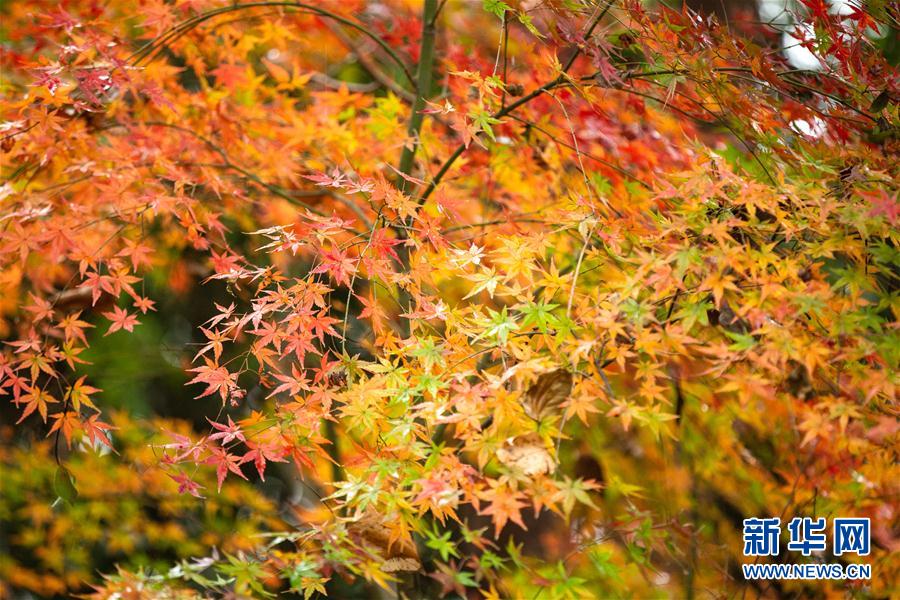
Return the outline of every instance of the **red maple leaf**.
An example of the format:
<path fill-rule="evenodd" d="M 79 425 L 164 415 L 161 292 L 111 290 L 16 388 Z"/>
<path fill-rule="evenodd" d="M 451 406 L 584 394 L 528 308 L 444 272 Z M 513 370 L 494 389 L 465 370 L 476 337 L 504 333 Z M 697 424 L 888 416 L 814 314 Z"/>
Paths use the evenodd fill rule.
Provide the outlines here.
<path fill-rule="evenodd" d="M 240 464 L 253 461 L 261 480 L 265 481 L 264 473 L 267 461 L 278 462 L 287 462 L 283 457 L 285 453 L 271 444 L 261 444 L 254 447 L 241 457 Z"/>
<path fill-rule="evenodd" d="M 188 493 L 193 496 L 199 498 L 204 498 L 199 494 L 199 490 L 203 487 L 184 474 L 177 474 L 177 475 L 169 473 L 168 476 L 179 484 L 178 491 L 180 493 Z"/>
<path fill-rule="evenodd" d="M 106 433 L 108 431 L 116 429 L 110 425 L 99 420 L 99 414 L 94 414 L 86 420 L 82 422 L 82 429 L 90 442 L 95 447 L 98 441 L 115 453 L 117 453 Z"/>
<path fill-rule="evenodd" d="M 242 431 L 239 426 L 235 424 L 230 416 L 228 416 L 228 424 L 224 425 L 213 421 L 207 418 L 207 420 L 217 432 L 208 437 L 209 440 L 221 440 L 222 446 L 235 440 L 246 441 Z"/>
<path fill-rule="evenodd" d="M 301 391 L 310 389 L 308 380 L 305 375 L 305 372 L 300 372 L 294 363 L 291 367 L 291 375 L 275 374 L 274 377 L 283 383 L 276 387 L 267 397 L 271 397 L 283 392 L 285 392 L 292 396 L 300 393 Z"/>
<path fill-rule="evenodd" d="M 190 369 L 189 372 L 194 372 L 198 374 L 190 381 L 186 385 L 197 383 L 205 383 L 207 387 L 197 398 L 208 396 L 218 392 L 224 402 L 233 391 L 237 389 L 237 373 L 230 373 L 227 368 L 218 366 L 207 358 L 206 365 Z"/>
<path fill-rule="evenodd" d="M 898 194 L 895 194 L 893 198 L 889 196 L 887 192 L 883 189 L 872 192 L 861 192 L 860 195 L 870 202 L 871 207 L 868 213 L 869 216 L 883 216 L 891 225 L 895 225 L 900 215 L 900 203 L 898 203 Z"/>
<path fill-rule="evenodd" d="M 216 82 L 228 89 L 234 89 L 243 84 L 246 80 L 246 68 L 235 64 L 222 63 L 209 72 L 216 78 Z"/>
<path fill-rule="evenodd" d="M 350 277 L 356 270 L 356 260 L 349 257 L 346 252 L 336 248 L 321 252 L 321 264 L 312 271 L 312 273 L 328 273 L 338 284 L 349 285 L 350 281 Z"/>
<path fill-rule="evenodd" d="M 211 455 L 206 459 L 205 464 L 215 465 L 217 477 L 218 491 L 220 491 L 223 483 L 228 472 L 233 473 L 246 480 L 247 478 L 240 469 L 241 459 L 235 455 L 228 454 L 225 450 L 220 447 L 216 446 L 211 448 Z"/>
<path fill-rule="evenodd" d="M 304 176 L 305 179 L 312 181 L 318 185 L 324 187 L 328 187 L 341 188 L 348 184 L 347 176 L 335 167 L 329 175 L 323 172 L 318 172 L 311 175 Z"/>

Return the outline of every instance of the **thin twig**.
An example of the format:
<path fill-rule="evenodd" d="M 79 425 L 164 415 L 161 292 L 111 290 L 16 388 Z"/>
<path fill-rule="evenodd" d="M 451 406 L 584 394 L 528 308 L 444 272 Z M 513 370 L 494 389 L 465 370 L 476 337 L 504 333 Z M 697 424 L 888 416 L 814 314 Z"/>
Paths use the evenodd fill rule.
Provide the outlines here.
<path fill-rule="evenodd" d="M 491 116 L 495 119 L 500 119 L 545 93 L 559 86 L 568 80 L 567 72 L 582 52 L 582 48 L 577 48 L 564 67 L 560 75 L 507 106 L 502 108 Z M 434 191 L 437 186 L 452 166 L 468 147 L 465 143 L 461 143 L 445 161 L 437 173 L 427 185 L 418 200 L 418 204 L 422 205 Z M 593 20 L 584 37 L 589 37 L 615 1 L 609 0 L 604 8 Z"/>

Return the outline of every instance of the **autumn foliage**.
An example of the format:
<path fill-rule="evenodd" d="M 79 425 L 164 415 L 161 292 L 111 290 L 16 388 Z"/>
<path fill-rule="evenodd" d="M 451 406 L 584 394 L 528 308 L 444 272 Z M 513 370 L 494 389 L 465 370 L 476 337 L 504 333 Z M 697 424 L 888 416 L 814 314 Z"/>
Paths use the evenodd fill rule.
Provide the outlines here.
<path fill-rule="evenodd" d="M 93 592 L 99 598 L 208 595 L 374 597 L 391 588 L 405 597 L 564 598 L 837 594 L 888 598 L 897 586 L 898 286 L 898 75 L 888 46 L 900 23 L 896 6 L 875 1 L 837 12 L 822 0 L 790 2 L 791 34 L 818 66 L 798 69 L 781 52 L 782 34 L 745 11 L 730 20 L 634 1 L 422 0 L 234 3 L 217 0 L 38 1 L 3 3 L 0 224 L 0 397 L 4 406 L 1 593 L 24 589 L 43 595 Z M 740 568 L 742 519 L 760 516 L 871 517 L 873 579 L 862 582 L 744 581 Z M 131 399 L 139 392 L 151 399 L 137 411 Z"/>

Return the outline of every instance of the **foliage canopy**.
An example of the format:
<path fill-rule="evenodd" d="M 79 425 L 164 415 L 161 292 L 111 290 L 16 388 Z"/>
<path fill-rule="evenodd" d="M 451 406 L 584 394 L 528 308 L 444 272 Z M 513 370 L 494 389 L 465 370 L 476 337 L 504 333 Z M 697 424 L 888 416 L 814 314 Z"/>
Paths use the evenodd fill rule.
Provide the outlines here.
<path fill-rule="evenodd" d="M 819 60 L 817 69 L 796 69 L 780 54 L 781 33 L 746 17 L 726 23 L 688 10 L 623 1 L 226 2 L 217 0 L 62 2 L 4 3 L 0 216 L 0 387 L 19 445 L 4 449 L 3 520 L 23 530 L 12 545 L 34 549 L 31 566 L 3 556 L 8 584 L 46 594 L 83 590 L 96 568 L 67 531 L 72 519 L 116 524 L 111 538 L 143 536 L 140 503 L 178 492 L 165 560 L 207 555 L 170 569 L 112 555 L 122 568 L 96 588 L 100 598 L 143 584 L 148 594 L 220 593 L 361 596 L 393 584 L 407 596 L 582 598 L 646 594 L 661 586 L 676 596 L 755 585 L 766 595 L 825 589 L 882 598 L 896 585 L 898 285 L 897 73 L 886 45 L 899 26 L 896 8 L 879 1 L 837 12 L 821 0 L 792 4 L 796 42 Z M 857 583 L 745 582 L 739 572 L 743 517 L 869 516 L 873 523 L 873 580 Z M 110 413 L 97 348 L 121 349 L 148 323 L 182 334 L 167 338 L 165 353 L 204 410 L 194 429 Z M 296 493 L 276 518 L 271 503 L 237 480 L 265 481 L 275 476 Z M 234 535 L 221 530 L 216 507 L 253 509 Z M 98 515 L 104 487 L 121 485 L 135 497 Z M 76 576 L 42 583 L 22 569 L 61 573 L 60 560 L 77 563 Z M 50 437 L 28 446 L 26 431 Z"/>

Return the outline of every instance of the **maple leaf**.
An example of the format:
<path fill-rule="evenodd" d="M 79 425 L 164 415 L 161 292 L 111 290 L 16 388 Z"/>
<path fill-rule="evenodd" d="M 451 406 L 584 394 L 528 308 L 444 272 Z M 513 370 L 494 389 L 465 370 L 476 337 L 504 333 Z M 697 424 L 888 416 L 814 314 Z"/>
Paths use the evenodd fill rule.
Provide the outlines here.
<path fill-rule="evenodd" d="M 16 424 L 20 423 L 36 410 L 40 415 L 44 423 L 47 423 L 48 409 L 48 404 L 59 402 L 43 389 L 31 388 L 26 394 L 21 397 L 21 402 L 24 402 L 25 406 L 22 414 Z"/>
<path fill-rule="evenodd" d="M 283 332 L 275 322 L 261 321 L 260 326 L 256 329 L 249 331 L 258 337 L 256 345 L 260 347 L 271 345 L 279 352 L 281 351 Z"/>
<path fill-rule="evenodd" d="M 608 43 L 603 40 L 597 45 L 592 45 L 591 57 L 594 65 L 597 69 L 597 77 L 601 79 L 608 85 L 612 86 L 622 82 L 621 76 L 616 68 L 611 63 L 609 57 L 610 47 Z"/>
<path fill-rule="evenodd" d="M 291 364 L 291 375 L 275 374 L 275 378 L 283 383 L 277 387 L 266 397 L 269 398 L 280 393 L 287 393 L 292 396 L 298 394 L 302 391 L 310 389 L 308 379 L 306 378 L 305 371 L 302 372 L 298 369 L 296 364 Z"/>
<path fill-rule="evenodd" d="M 79 340 L 86 345 L 87 341 L 83 329 L 95 327 L 93 325 L 85 321 L 78 319 L 82 312 L 80 311 L 67 315 L 57 323 L 57 326 L 62 328 L 67 342 L 73 340 Z"/>
<path fill-rule="evenodd" d="M 337 337 L 341 337 L 338 331 L 337 331 L 331 326 L 340 322 L 340 320 L 329 316 L 326 310 L 321 310 L 312 319 L 310 325 L 315 335 L 319 340 L 320 342 L 324 343 L 326 335 Z"/>
<path fill-rule="evenodd" d="M 590 395 L 583 393 L 570 396 L 564 405 L 565 409 L 565 418 L 567 419 L 575 415 L 583 424 L 588 425 L 589 414 L 601 412 L 596 406 L 597 398 L 602 394 L 594 395 Z"/>
<path fill-rule="evenodd" d="M 330 175 L 323 172 L 315 173 L 309 175 L 305 175 L 304 178 L 314 182 L 320 186 L 327 187 L 342 188 L 348 184 L 348 176 L 335 167 L 332 171 Z"/>
<path fill-rule="evenodd" d="M 212 350 L 213 352 L 214 361 L 217 363 L 224 349 L 224 342 L 228 340 L 228 337 L 226 336 L 224 331 L 211 330 L 200 327 L 200 330 L 209 340 L 194 357 L 194 360 Z"/>
<path fill-rule="evenodd" d="M 41 20 L 46 21 L 46 27 L 55 28 L 61 28 L 69 32 L 82 26 L 82 23 L 61 7 L 55 7 L 40 15 Z"/>
<path fill-rule="evenodd" d="M 220 410 L 198 442 L 186 424 L 156 446 L 165 471 L 131 468 L 150 432 L 132 427 L 121 436 L 122 460 L 70 453 L 66 461 L 92 488 L 124 491 L 102 504 L 110 546 L 165 544 L 181 559 L 178 528 L 157 527 L 146 537 L 144 512 L 119 511 L 130 490 L 158 499 L 175 490 L 192 495 L 250 464 L 262 479 L 269 462 L 291 459 L 312 487 L 333 487 L 328 503 L 300 515 L 312 529 L 256 544 L 250 521 L 269 512 L 242 483 L 215 501 L 226 518 L 245 503 L 235 540 L 218 540 L 243 554 L 177 563 L 175 572 L 201 575 L 189 583 L 207 596 L 229 583 L 234 593 L 264 595 L 276 587 L 309 596 L 325 592 L 334 573 L 390 587 L 391 572 L 422 569 L 411 534 L 431 550 L 426 569 L 449 595 L 515 598 L 522 584 L 561 597 L 646 597 L 653 584 L 619 572 L 665 570 L 683 559 L 666 539 L 673 527 L 713 568 L 735 563 L 732 551 L 698 534 L 722 519 L 715 509 L 693 500 L 681 466 L 662 451 L 663 437 L 683 436 L 712 496 L 733 497 L 753 482 L 758 506 L 781 506 L 786 486 L 800 499 L 815 497 L 824 480 L 854 481 L 829 488 L 829 509 L 872 517 L 873 561 L 893 546 L 892 532 L 874 517 L 889 513 L 890 432 L 883 412 L 896 395 L 896 227 L 899 214 L 891 125 L 896 68 L 869 30 L 885 29 L 883 10 L 810 0 L 783 35 L 760 35 L 759 25 L 721 26 L 701 12 L 631 1 L 582 10 L 581 3 L 551 1 L 552 11 L 531 10 L 533 2 L 330 3 L 318 16 L 196 0 L 113 0 L 42 12 L 29 3 L 5 3 L 3 17 L 15 40 L 4 66 L 3 93 L 13 107 L 0 125 L 4 172 L 0 200 L 0 393 L 23 418 L 40 413 L 45 434 L 99 447 L 112 439 L 98 415 L 99 395 L 82 374 L 95 318 L 109 318 L 107 336 L 155 309 L 144 288 L 163 303 L 152 319 L 168 330 L 205 312 L 203 302 L 227 296 L 202 325 L 190 378 L 200 392 L 237 405 L 244 376 L 272 396 L 255 398 L 245 419 Z M 602 459 L 611 500 L 666 489 L 620 505 L 610 528 L 645 552 L 620 552 L 608 543 L 570 547 L 567 527 L 540 528 L 551 562 L 527 561 L 504 528 L 524 511 L 576 514 L 589 535 Z M 10 563 L 31 595 L 71 595 L 98 567 L 67 555 L 66 536 L 45 536 L 46 507 L 24 505 L 18 529 L 31 541 Z M 17 495 L 27 499 L 54 466 L 52 443 L 32 444 L 14 433 L 0 453 Z M 374 83 L 341 81 L 319 71 L 350 49 Z M 127 571 L 98 584 L 100 596 L 127 595 L 148 581 Z M 415 103 L 413 64 L 421 74 L 442 73 L 439 99 Z M 60 501 L 52 516 L 94 532 L 96 517 Z M 209 514 L 176 515 L 206 540 Z M 500 39 L 466 30 L 492 24 L 502 16 Z M 368 29 L 329 27 L 331 11 L 346 24 L 363 18 Z M 136 36 L 148 43 L 133 58 L 123 39 Z M 470 530 L 465 505 L 491 524 Z M 739 595 L 742 583 L 725 578 L 723 595 Z M 804 55 L 817 72 L 786 67 Z M 61 579 L 44 562 L 72 567 Z M 98 545 L 86 557 L 109 566 Z M 890 595 L 876 577 L 870 593 Z M 687 520 L 668 518 L 693 505 Z M 193 510 L 184 497 L 171 510 Z M 399 150 L 413 163 L 398 169 Z"/>
<path fill-rule="evenodd" d="M 476 284 L 463 299 L 468 299 L 478 294 L 482 291 L 487 291 L 490 298 L 493 298 L 495 292 L 497 287 L 502 281 L 502 277 L 495 272 L 493 268 L 488 268 L 483 272 L 467 275 L 466 278 L 476 282 Z"/>
<path fill-rule="evenodd" d="M 67 447 L 71 448 L 72 433 L 81 427 L 80 419 L 76 413 L 71 411 L 61 411 L 50 416 L 54 421 L 47 435 L 49 436 L 58 431 L 61 431 L 66 442 Z"/>
<path fill-rule="evenodd" d="M 138 297 L 131 284 L 138 282 L 139 278 L 129 274 L 127 270 L 122 268 L 112 268 L 111 273 L 109 277 L 109 281 L 113 289 L 112 294 L 118 296 L 121 291 L 126 291 L 131 297 Z"/>
<path fill-rule="evenodd" d="M 190 456 L 195 461 L 199 460 L 200 454 L 203 448 L 203 444 L 193 442 L 189 437 L 169 431 L 162 432 L 173 440 L 173 443 L 159 445 L 161 448 L 178 450 L 182 452 L 176 455 L 172 462 L 178 462 Z"/>
<path fill-rule="evenodd" d="M 129 240 L 125 240 L 126 247 L 118 252 L 116 256 L 123 256 L 128 257 L 131 262 L 133 270 L 137 271 L 143 266 L 152 267 L 152 262 L 149 257 L 153 254 L 153 248 L 147 245 Z"/>
<path fill-rule="evenodd" d="M 375 252 L 378 257 L 383 258 L 391 257 L 395 259 L 399 260 L 399 256 L 393 248 L 403 242 L 401 240 L 391 238 L 387 229 L 383 228 L 374 231 L 370 237 L 369 246 Z"/>
<path fill-rule="evenodd" d="M 109 328 L 104 336 L 107 336 L 121 329 L 129 332 L 133 332 L 134 326 L 139 323 L 136 315 L 129 314 L 126 310 L 116 306 L 113 310 L 102 314 L 111 321 Z"/>
<path fill-rule="evenodd" d="M 144 315 L 149 311 L 154 311 L 156 310 L 154 306 L 155 302 L 145 297 L 136 297 L 132 305 L 137 309 L 139 309 Z"/>
<path fill-rule="evenodd" d="M 242 472 L 240 468 L 241 462 L 240 458 L 234 455 L 230 454 L 221 447 L 215 446 L 210 449 L 210 456 L 204 461 L 206 464 L 215 465 L 216 471 L 218 491 L 221 492 L 221 488 L 228 473 L 231 472 L 246 480 L 248 479 Z"/>
<path fill-rule="evenodd" d="M 374 187 L 371 197 L 372 202 L 379 203 L 383 202 L 385 206 L 395 211 L 398 217 L 403 220 L 408 220 L 415 217 L 418 213 L 419 207 L 418 203 L 413 200 L 396 188 L 380 174 L 375 178 Z"/>
<path fill-rule="evenodd" d="M 253 462 L 256 469 L 261 480 L 265 481 L 264 475 L 267 461 L 280 462 L 286 462 L 283 451 L 269 444 L 254 444 L 249 451 L 242 456 L 239 463 Z"/>
<path fill-rule="evenodd" d="M 892 226 L 897 224 L 898 218 L 900 218 L 900 202 L 897 201 L 900 194 L 896 194 L 892 197 L 884 190 L 880 190 L 873 192 L 860 192 L 860 195 L 870 203 L 869 216 L 883 216 Z"/>
<path fill-rule="evenodd" d="M 205 497 L 199 494 L 199 490 L 203 487 L 188 476 L 182 473 L 174 474 L 168 472 L 168 476 L 178 483 L 178 493 L 180 494 L 187 493 L 197 498 L 203 499 Z"/>
<path fill-rule="evenodd" d="M 36 321 L 53 318 L 53 305 L 47 300 L 37 297 L 32 293 L 30 295 L 32 302 L 30 305 L 24 306 L 24 309 L 30 312 L 34 315 L 33 319 Z"/>
<path fill-rule="evenodd" d="M 484 248 L 472 243 L 468 250 L 454 249 L 452 251 L 454 255 L 454 262 L 459 268 L 463 268 L 469 264 L 480 265 L 484 256 Z"/>
<path fill-rule="evenodd" d="M 339 284 L 349 286 L 350 282 L 349 276 L 356 272 L 356 264 L 357 260 L 350 258 L 344 251 L 335 248 L 325 251 L 321 251 L 320 256 L 321 264 L 311 271 L 313 273 L 328 273 Z"/>
<path fill-rule="evenodd" d="M 5 395 L 9 393 L 5 388 L 12 387 L 13 399 L 13 403 L 18 407 L 21 401 L 22 393 L 30 391 L 30 382 L 24 378 L 18 375 L 7 367 L 2 367 L 0 370 L 0 394 Z"/>
<path fill-rule="evenodd" d="M 725 274 L 721 271 L 713 271 L 706 278 L 703 285 L 712 291 L 716 308 L 721 306 L 725 290 L 739 291 L 738 286 L 734 283 L 734 279 L 731 275 Z"/>
<path fill-rule="evenodd" d="M 400 316 L 411 319 L 418 319 L 431 320 L 433 319 L 446 320 L 448 316 L 448 308 L 441 299 L 435 303 L 426 298 L 422 297 L 417 299 L 418 308 L 414 311 L 403 313 Z"/>
<path fill-rule="evenodd" d="M 105 275 L 101 275 L 95 271 L 86 272 L 84 283 L 87 287 L 91 289 L 92 295 L 92 306 L 95 305 L 104 291 L 110 294 L 115 294 L 115 290 L 110 277 Z"/>
<path fill-rule="evenodd" d="M 101 105 L 113 88 L 111 73 L 108 69 L 100 67 L 89 67 L 76 70 L 74 75 L 78 83 L 78 88 L 91 104 L 96 105 Z"/>
<path fill-rule="evenodd" d="M 89 395 L 95 393 L 102 391 L 102 390 L 84 384 L 87 375 L 83 375 L 70 387 L 66 393 L 65 398 L 71 401 L 72 407 L 76 414 L 80 412 L 82 404 L 100 412 L 90 399 Z"/>
<path fill-rule="evenodd" d="M 244 442 L 246 440 L 240 427 L 233 422 L 230 416 L 228 416 L 228 424 L 224 425 L 213 421 L 207 418 L 207 420 L 217 432 L 208 436 L 208 440 L 221 440 L 220 444 L 224 445 L 236 440 Z"/>
<path fill-rule="evenodd" d="M 357 193 L 364 194 L 371 194 L 374 190 L 374 181 L 370 179 L 362 179 L 358 181 L 350 181 L 345 188 L 348 194 L 353 194 Z"/>
<path fill-rule="evenodd" d="M 638 407 L 626 401 L 617 399 L 612 401 L 613 407 L 607 413 L 608 416 L 613 417 L 620 417 L 622 421 L 623 430 L 628 431 L 633 420 L 639 413 Z"/>
<path fill-rule="evenodd" d="M 207 364 L 187 370 L 198 374 L 185 385 L 189 385 L 195 383 L 202 383 L 207 385 L 206 389 L 199 395 L 195 398 L 202 398 L 213 394 L 218 393 L 222 399 L 223 403 L 228 399 L 229 395 L 233 395 L 237 387 L 238 373 L 230 373 L 226 367 L 218 365 L 209 359 L 205 359 Z"/>
<path fill-rule="evenodd" d="M 353 296 L 357 299 L 363 307 L 358 316 L 361 319 L 370 319 L 372 324 L 373 329 L 376 333 L 382 331 L 385 325 L 387 319 L 387 315 L 385 311 L 379 304 L 376 298 L 370 294 L 368 298 L 358 295 Z"/>
<path fill-rule="evenodd" d="M 559 489 L 558 493 L 554 497 L 555 502 L 562 502 L 563 511 L 566 516 L 570 516 L 576 502 L 584 504 L 596 509 L 597 507 L 590 495 L 589 492 L 600 489 L 600 485 L 592 481 L 585 481 L 581 479 L 573 479 L 567 476 L 563 476 L 563 482 L 556 482 Z"/>
<path fill-rule="evenodd" d="M 88 440 L 93 447 L 96 447 L 98 443 L 101 443 L 114 453 L 117 453 L 106 433 L 117 428 L 99 420 L 100 414 L 95 414 L 81 422 L 81 427 Z"/>
<path fill-rule="evenodd" d="M 216 78 L 217 85 L 218 83 L 229 89 L 234 90 L 247 82 L 247 67 L 234 64 L 222 63 L 209 72 Z"/>
<path fill-rule="evenodd" d="M 481 510 L 479 514 L 490 516 L 495 529 L 495 535 L 499 536 L 499 534 L 510 520 L 523 529 L 527 530 L 521 515 L 521 509 L 528 505 L 524 501 L 524 494 L 511 490 L 496 482 L 490 482 L 492 488 L 480 493 L 479 497 L 489 502 L 488 506 Z"/>
<path fill-rule="evenodd" d="M 42 350 L 40 340 L 37 336 L 36 333 L 32 330 L 26 339 L 9 342 L 3 342 L 6 344 L 15 348 L 15 353 L 18 354 L 28 352 L 39 352 Z"/>
<path fill-rule="evenodd" d="M 212 263 L 214 271 L 218 274 L 227 274 L 235 272 L 238 272 L 241 261 L 240 257 L 234 254 L 224 251 L 220 254 L 213 249 L 210 254 L 210 259 Z"/>
<path fill-rule="evenodd" d="M 294 354 L 299 362 L 303 362 L 307 353 L 320 354 L 320 350 L 314 345 L 314 339 L 313 332 L 306 330 L 302 330 L 287 336 L 284 352 L 285 355 Z"/>
<path fill-rule="evenodd" d="M 207 321 L 210 327 L 214 327 L 224 320 L 230 319 L 233 315 L 236 307 L 233 301 L 228 307 L 224 307 L 216 303 L 215 305 L 219 313 Z"/>

